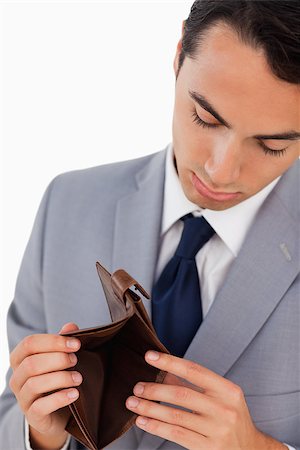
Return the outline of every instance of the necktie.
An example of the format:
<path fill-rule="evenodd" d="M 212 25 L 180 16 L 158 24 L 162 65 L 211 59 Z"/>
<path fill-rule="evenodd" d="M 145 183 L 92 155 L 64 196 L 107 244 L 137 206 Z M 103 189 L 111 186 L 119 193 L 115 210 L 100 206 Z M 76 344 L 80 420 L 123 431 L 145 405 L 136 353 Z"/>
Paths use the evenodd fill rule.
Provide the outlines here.
<path fill-rule="evenodd" d="M 203 217 L 195 217 L 191 214 L 188 214 L 180 219 L 184 221 L 184 227 L 179 244 L 174 255 L 165 267 L 153 288 L 152 293 L 152 315 L 154 327 L 161 342 L 167 347 L 171 354 L 182 357 L 192 340 L 202 321 L 201 291 L 195 257 L 202 246 L 211 238 L 214 233 L 213 229 Z"/>

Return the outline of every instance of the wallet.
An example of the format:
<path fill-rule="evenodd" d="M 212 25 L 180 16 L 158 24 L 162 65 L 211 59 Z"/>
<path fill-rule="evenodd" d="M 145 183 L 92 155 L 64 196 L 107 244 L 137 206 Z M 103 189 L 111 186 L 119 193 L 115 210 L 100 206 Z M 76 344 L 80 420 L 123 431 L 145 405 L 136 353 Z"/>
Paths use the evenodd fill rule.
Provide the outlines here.
<path fill-rule="evenodd" d="M 120 269 L 111 274 L 97 261 L 96 267 L 104 292 L 111 316 L 112 323 L 103 326 L 87 328 L 60 334 L 66 336 L 73 336 L 81 341 L 81 347 L 76 353 L 78 360 L 76 366 L 67 370 L 77 370 L 82 374 L 83 378 L 81 385 L 76 387 L 80 393 L 78 399 L 68 406 L 71 412 L 70 418 L 65 428 L 72 436 L 91 450 L 97 450 L 102 449 L 121 436 L 134 425 L 137 415 L 126 408 L 125 403 L 126 399 L 133 394 L 133 388 L 138 381 L 155 382 L 162 383 L 166 373 L 147 364 L 144 357 L 147 350 L 152 349 L 161 352 L 169 353 L 157 336 L 140 296 L 137 291 L 149 300 L 149 295 L 138 282 L 131 277 L 125 270 Z"/>

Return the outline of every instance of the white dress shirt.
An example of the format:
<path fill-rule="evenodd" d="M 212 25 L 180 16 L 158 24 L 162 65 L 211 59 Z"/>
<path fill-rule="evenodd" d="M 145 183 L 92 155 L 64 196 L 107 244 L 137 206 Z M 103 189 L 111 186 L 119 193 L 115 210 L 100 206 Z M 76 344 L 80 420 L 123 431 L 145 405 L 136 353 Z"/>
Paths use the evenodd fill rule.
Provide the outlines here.
<path fill-rule="evenodd" d="M 25 417 L 25 444 L 26 450 L 32 450 L 32 448 L 30 444 L 29 435 L 29 428 L 28 423 Z M 71 435 L 69 434 L 64 445 L 60 450 L 68 450 L 70 441 L 71 439 Z"/>
<path fill-rule="evenodd" d="M 195 258 L 201 285 L 201 294 L 203 319 L 207 314 L 219 289 L 223 282 L 231 264 L 237 256 L 248 231 L 261 205 L 280 179 L 280 176 L 255 195 L 233 207 L 222 211 L 217 211 L 201 208 L 187 199 L 182 188 L 174 163 L 172 142 L 167 149 L 165 173 L 164 198 L 162 224 L 161 228 L 159 257 L 155 275 L 155 281 L 159 277 L 163 269 L 174 253 L 180 240 L 183 227 L 183 222 L 179 219 L 190 212 L 195 216 L 203 216 L 216 232 L 210 240 L 200 249 Z M 25 419 L 26 445 L 26 450 L 32 450 L 29 444 L 28 426 Z M 67 450 L 70 438 L 69 436 L 64 446 L 61 450 Z M 290 450 L 296 450 L 286 444 Z"/>

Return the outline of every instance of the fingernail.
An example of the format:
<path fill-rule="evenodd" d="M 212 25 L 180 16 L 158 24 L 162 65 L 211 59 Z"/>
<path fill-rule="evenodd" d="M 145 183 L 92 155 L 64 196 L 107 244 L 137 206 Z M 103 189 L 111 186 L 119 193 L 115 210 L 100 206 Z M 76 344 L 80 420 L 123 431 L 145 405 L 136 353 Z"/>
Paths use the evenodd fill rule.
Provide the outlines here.
<path fill-rule="evenodd" d="M 73 390 L 68 392 L 67 393 L 68 398 L 73 398 L 71 399 L 78 397 L 79 394 L 77 390 Z"/>
<path fill-rule="evenodd" d="M 144 392 L 144 384 L 140 383 L 138 383 L 134 388 L 133 392 L 135 393 L 133 394 L 140 395 Z"/>
<path fill-rule="evenodd" d="M 146 357 L 148 360 L 155 361 L 159 359 L 159 353 L 155 351 L 149 351 L 146 353 Z"/>
<path fill-rule="evenodd" d="M 76 363 L 77 362 L 77 358 L 75 354 L 74 353 L 70 353 L 69 356 L 69 358 L 72 364 Z"/>
<path fill-rule="evenodd" d="M 77 383 L 81 382 L 82 381 L 82 377 L 80 373 L 78 372 L 73 372 L 72 375 L 73 381 Z"/>
<path fill-rule="evenodd" d="M 129 397 L 126 402 L 128 407 L 130 407 L 134 408 L 138 406 L 139 402 L 139 400 L 134 397 Z"/>
<path fill-rule="evenodd" d="M 138 424 L 143 426 L 147 424 L 148 423 L 148 419 L 144 417 L 139 416 L 136 421 L 137 421 Z"/>
<path fill-rule="evenodd" d="M 70 339 L 72 340 L 67 340 L 66 342 L 66 346 L 69 348 L 78 348 L 79 346 L 79 341 L 75 339 Z"/>

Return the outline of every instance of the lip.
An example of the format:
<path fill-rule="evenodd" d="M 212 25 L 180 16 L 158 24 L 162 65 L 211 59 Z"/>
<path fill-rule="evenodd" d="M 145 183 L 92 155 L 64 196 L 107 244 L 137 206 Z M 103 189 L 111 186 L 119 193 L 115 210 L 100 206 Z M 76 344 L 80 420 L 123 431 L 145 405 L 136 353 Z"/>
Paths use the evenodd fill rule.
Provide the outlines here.
<path fill-rule="evenodd" d="M 193 172 L 192 177 L 192 182 L 195 188 L 198 192 L 200 194 L 205 197 L 218 201 L 223 201 L 230 200 L 234 199 L 238 197 L 240 193 L 238 192 L 233 193 L 217 192 L 210 190 Z"/>

